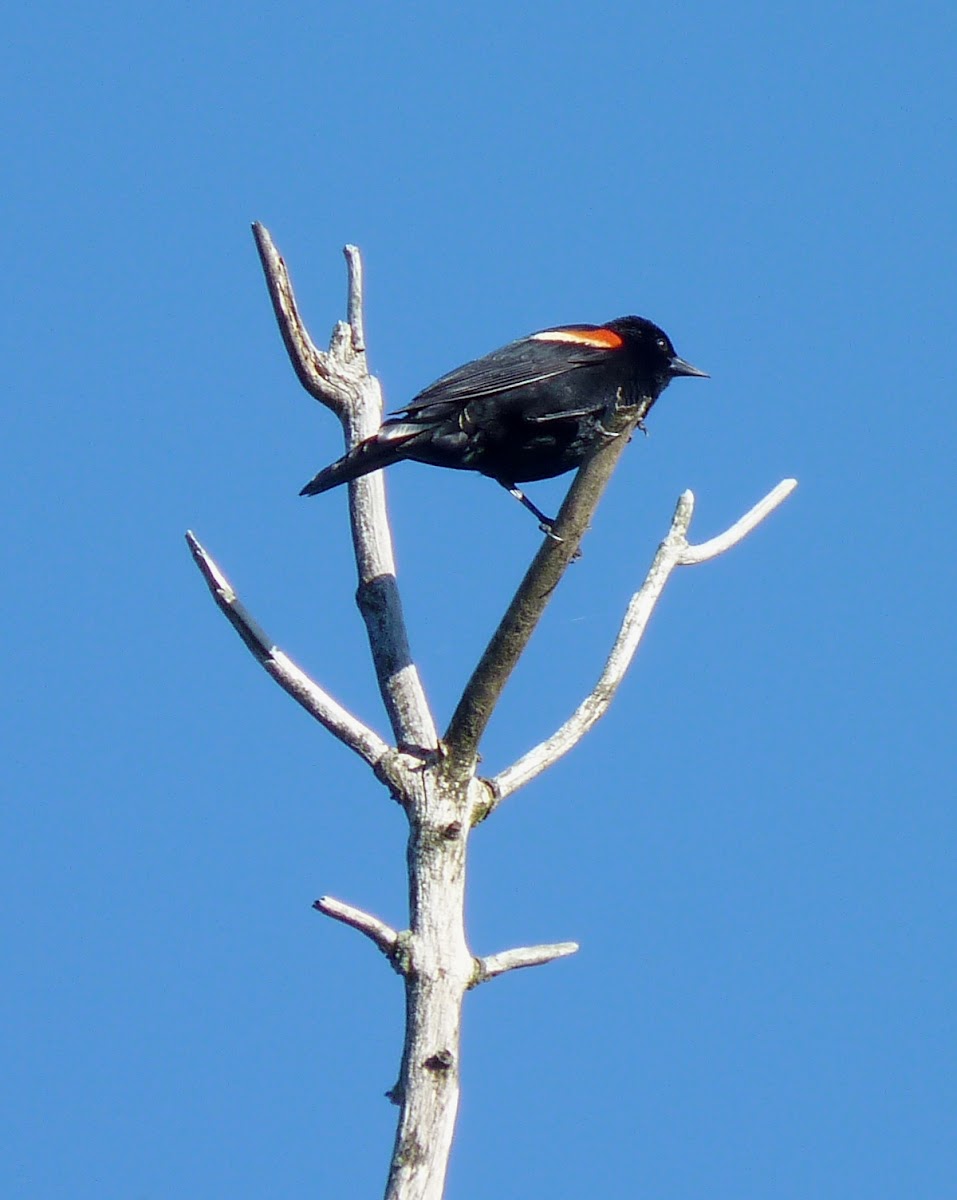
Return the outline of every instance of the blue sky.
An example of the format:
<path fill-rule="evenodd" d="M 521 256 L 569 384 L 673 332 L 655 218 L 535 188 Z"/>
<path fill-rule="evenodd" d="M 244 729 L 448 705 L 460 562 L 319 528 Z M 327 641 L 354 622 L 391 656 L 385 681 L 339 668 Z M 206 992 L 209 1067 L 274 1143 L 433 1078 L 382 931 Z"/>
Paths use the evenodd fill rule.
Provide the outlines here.
<path fill-rule="evenodd" d="M 403 820 L 366 772 L 268 681 L 211 604 L 181 538 L 193 526 L 275 640 L 367 721 L 385 730 L 355 608 L 343 492 L 301 501 L 297 489 L 341 448 L 335 422 L 295 384 L 273 323 L 248 226 L 263 220 L 288 259 L 309 326 L 323 340 L 344 310 L 343 242 L 365 254 L 369 353 L 393 408 L 447 369 L 538 327 L 636 312 L 658 321 L 712 380 L 675 383 L 625 457 L 585 545 L 505 695 L 483 747 L 489 771 L 503 767 L 561 722 L 589 687 L 683 488 L 697 493 L 696 536 L 717 533 L 784 475 L 801 480 L 786 506 L 730 556 L 674 576 L 614 710 L 574 754 L 499 810 L 473 837 L 468 922 L 477 953 L 543 940 L 580 940 L 576 958 L 502 979 L 467 997 L 463 1106 L 448 1195 L 760 1198 L 945 1196 L 955 1178 L 955 815 L 953 558 L 955 97 L 952 4 L 567 6 L 227 5 L 126 7 L 37 5 L 7 16 L 2 54 L 5 420 L 0 477 L 7 672 L 2 707 L 4 1144 L 0 1192 L 29 1199 L 378 1195 L 384 1179 L 395 1114 L 382 1095 L 394 1081 L 401 1044 L 401 984 L 364 940 L 309 909 L 326 892 L 403 923 Z M 482 478 L 402 465 L 388 479 L 409 632 L 442 723 L 538 542 L 533 520 Z M 544 508 L 561 498 L 558 481 L 533 489 Z"/>

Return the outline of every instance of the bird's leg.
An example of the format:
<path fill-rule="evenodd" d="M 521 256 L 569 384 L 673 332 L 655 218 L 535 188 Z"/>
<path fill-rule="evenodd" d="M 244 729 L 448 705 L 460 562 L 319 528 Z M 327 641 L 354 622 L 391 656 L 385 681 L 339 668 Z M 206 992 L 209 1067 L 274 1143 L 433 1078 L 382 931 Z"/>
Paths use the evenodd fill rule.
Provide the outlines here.
<path fill-rule="evenodd" d="M 562 539 L 553 533 L 552 528 L 555 520 L 545 516 L 539 508 L 514 484 L 499 480 L 500 484 L 517 500 L 540 521 L 540 530 L 559 543 Z"/>

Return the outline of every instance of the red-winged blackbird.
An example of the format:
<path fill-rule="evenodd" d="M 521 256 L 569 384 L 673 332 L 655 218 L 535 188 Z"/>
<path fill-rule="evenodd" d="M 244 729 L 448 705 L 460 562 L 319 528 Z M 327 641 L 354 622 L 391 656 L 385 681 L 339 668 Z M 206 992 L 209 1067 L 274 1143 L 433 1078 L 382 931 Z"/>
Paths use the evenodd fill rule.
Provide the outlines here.
<path fill-rule="evenodd" d="M 627 315 L 602 325 L 560 326 L 530 335 L 446 374 L 419 394 L 401 411 L 384 422 L 379 431 L 317 474 L 299 494 L 314 495 L 404 459 L 445 467 L 477 471 L 497 481 L 521 502 L 549 529 L 552 524 L 516 486 L 520 482 L 554 477 L 579 466 L 592 446 L 608 433 L 602 421 L 618 404 L 633 405 L 645 399 L 654 402 L 675 376 L 708 376 L 678 356 L 668 336 L 648 319 Z"/>

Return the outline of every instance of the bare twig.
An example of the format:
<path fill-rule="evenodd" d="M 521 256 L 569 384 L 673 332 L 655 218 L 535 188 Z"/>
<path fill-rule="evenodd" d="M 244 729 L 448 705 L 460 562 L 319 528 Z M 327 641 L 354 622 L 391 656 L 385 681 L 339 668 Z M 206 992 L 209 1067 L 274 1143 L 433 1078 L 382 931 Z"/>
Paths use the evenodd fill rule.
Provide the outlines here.
<path fill-rule="evenodd" d="M 344 253 L 348 264 L 349 274 L 348 323 L 352 332 L 352 347 L 358 353 L 364 353 L 366 348 L 364 330 L 363 295 L 362 262 L 360 253 L 357 247 L 351 244 L 344 247 Z"/>
<path fill-rule="evenodd" d="M 545 770 L 577 744 L 607 710 L 636 652 L 650 617 L 674 567 L 707 561 L 737 544 L 789 496 L 797 485 L 796 480 L 788 479 L 781 482 L 745 515 L 724 533 L 697 546 L 688 544 L 687 533 L 694 510 L 694 495 L 688 490 L 679 498 L 669 533 L 660 546 L 643 585 L 632 597 L 614 645 L 595 688 L 559 730 L 490 781 L 495 797 L 492 807 Z"/>
<path fill-rule="evenodd" d="M 544 964 L 577 952 L 579 948 L 578 943 L 572 942 L 559 943 L 517 948 L 495 954 L 479 959 L 475 983 L 481 983 L 509 971 Z"/>
<path fill-rule="evenodd" d="M 686 545 L 681 556 L 680 565 L 695 565 L 712 559 L 736 545 L 755 528 L 791 494 L 797 486 L 797 479 L 786 479 L 782 481 L 727 530 L 703 543 Z M 689 491 L 685 496 L 692 496 Z"/>
<path fill-rule="evenodd" d="M 451 775 L 468 775 L 474 768 L 479 742 L 504 687 L 568 565 L 577 556 L 579 545 L 630 435 L 652 405 L 646 401 L 639 406 L 619 410 L 610 426 L 614 435 L 599 445 L 578 471 L 553 526 L 554 537 L 546 537 L 463 692 L 443 740 L 448 752 L 447 768 Z"/>
<path fill-rule="evenodd" d="M 219 567 L 191 532 L 187 532 L 186 538 L 195 562 L 217 604 L 257 660 L 281 686 L 308 712 L 338 739 L 375 767 L 389 750 L 388 745 L 329 695 L 276 647 L 240 602 L 236 593 Z"/>
<path fill-rule="evenodd" d="M 359 931 L 372 940 L 383 953 L 391 957 L 395 949 L 399 936 L 398 932 L 371 914 L 329 896 L 325 896 L 316 900 L 313 905 L 315 909 Z"/>
<path fill-rule="evenodd" d="M 349 485 L 351 525 L 359 582 L 356 601 L 364 619 L 380 690 L 397 744 L 431 750 L 438 744 L 435 726 L 416 666 L 412 661 L 401 601 L 396 585 L 394 557 L 381 472 L 358 479 Z M 355 246 L 346 246 L 345 253 L 349 274 L 348 305 L 350 325 L 337 325 L 328 353 L 317 350 L 299 314 L 289 275 L 268 231 L 258 222 L 253 229 L 273 307 L 287 351 L 303 387 L 340 418 L 348 448 L 374 433 L 381 423 L 383 407 L 379 383 L 367 370 L 364 348 L 361 256 Z"/>
<path fill-rule="evenodd" d="M 330 363 L 331 355 L 318 349 L 312 340 L 299 313 L 287 268 L 265 227 L 257 222 L 252 227 L 278 325 L 292 365 L 303 387 L 315 398 L 341 416 L 361 375 L 359 366 L 347 371 L 345 362 Z"/>

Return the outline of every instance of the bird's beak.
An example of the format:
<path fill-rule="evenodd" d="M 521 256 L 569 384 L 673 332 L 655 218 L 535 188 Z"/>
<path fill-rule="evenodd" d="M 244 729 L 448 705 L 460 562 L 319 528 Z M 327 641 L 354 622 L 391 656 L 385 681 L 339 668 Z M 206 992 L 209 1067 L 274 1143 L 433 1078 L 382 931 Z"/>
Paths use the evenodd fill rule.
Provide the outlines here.
<path fill-rule="evenodd" d="M 707 372 L 701 370 L 676 355 L 670 359 L 669 369 L 671 376 L 690 376 L 695 377 L 710 378 Z"/>

